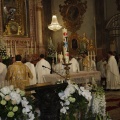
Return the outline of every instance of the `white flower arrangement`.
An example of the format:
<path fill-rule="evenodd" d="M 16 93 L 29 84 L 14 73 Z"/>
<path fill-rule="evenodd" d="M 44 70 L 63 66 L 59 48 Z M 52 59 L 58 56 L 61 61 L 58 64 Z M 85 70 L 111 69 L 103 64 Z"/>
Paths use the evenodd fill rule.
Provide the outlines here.
<path fill-rule="evenodd" d="M 92 108 L 92 112 L 97 118 L 97 116 L 102 119 L 104 119 L 106 116 L 106 107 L 105 94 L 103 90 L 103 88 L 98 88 L 97 88 L 95 93 L 94 91 L 93 97 Z"/>
<path fill-rule="evenodd" d="M 64 119 L 64 120 L 68 119 L 64 117 L 67 116 L 69 113 L 69 119 L 70 117 L 70 116 L 74 114 L 75 113 L 76 113 L 77 108 L 80 112 L 80 108 L 81 110 L 83 106 L 83 109 L 85 105 L 86 107 L 91 100 L 92 98 L 91 92 L 88 90 L 84 89 L 84 87 L 80 87 L 76 84 L 74 84 L 68 83 L 68 85 L 64 91 L 58 93 L 58 95 L 60 98 L 60 103 L 62 107 L 61 106 L 60 113 L 64 116 L 62 116 L 61 120 Z M 74 117 L 73 115 L 72 117 Z M 86 108 L 87 110 L 87 107 Z"/>
<path fill-rule="evenodd" d="M 4 120 L 4 119 L 11 120 L 19 120 L 17 119 L 24 120 L 34 120 L 35 118 L 33 111 L 33 107 L 32 107 L 30 102 L 29 102 L 25 96 L 25 92 L 21 90 L 18 88 L 15 89 L 13 85 L 9 86 L 6 86 L 0 89 L 0 118 Z"/>
<path fill-rule="evenodd" d="M 105 94 L 103 88 L 95 86 L 97 87 L 96 88 L 93 93 L 81 86 L 80 88 L 77 84 L 72 84 L 68 83 L 68 85 L 64 91 L 58 93 L 58 95 L 60 99 L 61 108 L 60 111 L 62 118 L 61 116 L 61 120 L 66 120 L 71 119 L 75 120 L 75 116 L 74 119 L 72 115 L 76 113 L 77 111 L 81 111 L 84 116 L 85 117 L 81 119 L 96 119 L 100 118 L 102 120 L 109 120 L 108 117 L 108 115 L 106 115 L 106 107 Z M 92 110 L 92 114 L 91 112 Z"/>

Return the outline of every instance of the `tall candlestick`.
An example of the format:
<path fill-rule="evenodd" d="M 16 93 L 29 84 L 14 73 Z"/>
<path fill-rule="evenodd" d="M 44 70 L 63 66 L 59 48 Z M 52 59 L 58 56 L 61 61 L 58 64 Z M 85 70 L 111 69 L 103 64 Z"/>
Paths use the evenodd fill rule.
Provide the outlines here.
<path fill-rule="evenodd" d="M 69 62 L 69 58 L 68 45 L 68 40 L 67 33 L 67 29 L 64 28 L 62 31 L 63 33 L 63 41 L 64 45 L 63 43 L 63 49 L 65 61 L 65 63 L 68 63 Z"/>
<path fill-rule="evenodd" d="M 91 70 L 92 68 L 92 59 L 93 55 L 91 50 L 91 61 L 90 59 L 91 63 Z"/>
<path fill-rule="evenodd" d="M 88 50 L 88 62 L 90 59 L 90 55 Z"/>
<path fill-rule="evenodd" d="M 65 57 L 65 63 L 67 63 L 68 65 L 69 61 L 69 52 L 66 52 Z"/>

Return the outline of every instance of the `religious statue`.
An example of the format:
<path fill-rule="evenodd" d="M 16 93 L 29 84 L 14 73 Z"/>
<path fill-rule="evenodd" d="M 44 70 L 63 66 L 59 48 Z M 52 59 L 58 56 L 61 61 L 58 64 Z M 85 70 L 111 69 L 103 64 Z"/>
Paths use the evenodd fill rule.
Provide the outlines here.
<path fill-rule="evenodd" d="M 11 33 L 10 32 L 10 28 L 7 24 L 6 27 L 4 34 L 6 35 L 10 35 Z"/>

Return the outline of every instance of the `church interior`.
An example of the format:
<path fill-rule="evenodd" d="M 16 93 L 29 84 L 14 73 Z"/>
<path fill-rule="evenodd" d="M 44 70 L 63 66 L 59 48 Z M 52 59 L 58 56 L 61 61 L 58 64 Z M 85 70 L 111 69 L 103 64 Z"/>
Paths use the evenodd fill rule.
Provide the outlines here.
<path fill-rule="evenodd" d="M 119 85 L 119 89 L 112 90 L 106 89 L 107 84 L 105 76 L 101 76 L 101 72 L 99 68 L 97 68 L 97 63 L 99 64 L 103 59 L 109 61 L 107 55 L 110 50 L 118 59 L 118 67 L 120 71 L 120 39 L 120 0 L 0 0 L 0 56 L 3 60 L 4 64 L 8 67 L 11 63 L 11 59 L 18 55 L 22 55 L 22 62 L 25 63 L 28 57 L 32 58 L 31 62 L 36 66 L 37 63 L 41 54 L 45 54 L 45 59 L 51 64 L 51 68 L 42 65 L 43 68 L 50 69 L 53 73 L 43 76 L 45 81 L 48 81 L 44 83 L 36 82 L 40 84 L 27 86 L 25 91 L 34 91 L 38 94 L 33 93 L 34 97 L 37 99 L 36 106 L 38 105 L 41 113 L 41 117 L 36 119 L 34 118 L 30 120 L 68 120 L 64 115 L 59 119 L 60 113 L 58 111 L 59 107 L 58 103 L 59 101 L 56 95 L 56 91 L 64 90 L 66 86 L 66 83 L 64 83 L 63 79 L 69 80 L 70 79 L 74 79 L 74 82 L 80 85 L 84 85 L 88 87 L 87 82 L 93 85 L 95 80 L 98 86 L 102 86 L 105 94 L 102 94 L 105 101 L 106 99 L 106 104 L 103 105 L 108 115 L 107 117 L 101 114 L 96 117 L 90 118 L 85 118 L 85 114 L 79 113 L 79 117 L 69 118 L 69 120 L 108 120 L 119 120 L 120 108 L 120 83 Z M 96 68 L 93 68 L 92 63 L 88 64 L 86 60 L 82 65 L 86 68 L 81 68 L 75 72 L 71 73 L 70 62 L 72 56 L 78 60 L 79 60 L 81 56 L 86 53 L 88 57 L 87 59 L 94 62 L 96 64 Z M 52 67 L 59 63 L 59 62 L 63 64 L 65 70 L 63 75 L 63 70 L 58 73 L 54 71 Z M 57 84 L 62 80 L 63 84 Z M 52 109 L 47 106 L 52 105 Z M 85 91 L 81 87 L 81 91 Z M 75 66 L 73 63 L 73 69 Z M 98 90 L 99 92 L 103 90 Z M 100 119 L 100 115 L 102 116 Z"/>
<path fill-rule="evenodd" d="M 1 17 L 0 21 L 1 25 L 0 29 L 1 41 L 2 43 L 4 40 L 4 45 L 6 48 L 6 54 L 9 56 L 15 56 L 16 54 L 20 54 L 25 57 L 28 53 L 34 56 L 38 54 L 43 53 L 49 56 L 48 49 L 49 43 L 51 38 L 54 48 L 55 46 L 55 51 L 59 53 L 63 51 L 61 44 L 63 41 L 63 36 L 62 29 L 65 28 L 68 30 L 68 37 L 69 49 L 72 54 L 79 55 L 80 45 L 81 41 L 85 33 L 88 40 L 92 40 L 93 44 L 95 48 L 95 53 L 99 60 L 102 56 L 106 55 L 107 51 L 111 50 L 112 51 L 117 51 L 117 55 L 120 53 L 119 44 L 119 7 L 119 0 L 101 0 L 95 1 L 93 0 L 89 1 L 85 1 L 82 3 L 78 1 L 72 3 L 72 0 L 69 5 L 69 1 L 65 0 L 58 1 L 52 0 L 47 1 L 47 0 L 42 1 L 38 0 L 33 1 L 31 0 L 27 1 L 27 0 L 18 1 L 20 0 L 1 0 Z M 60 30 L 54 31 L 49 29 L 48 27 L 51 23 L 52 15 L 56 15 L 59 23 L 62 27 Z M 69 18 L 69 12 L 73 11 L 71 6 L 75 6 L 76 10 L 76 19 Z M 72 42 L 73 38 L 77 40 L 77 48 L 72 48 Z M 4 54 L 1 50 L 0 55 Z M 112 9 L 111 7 L 112 4 Z"/>

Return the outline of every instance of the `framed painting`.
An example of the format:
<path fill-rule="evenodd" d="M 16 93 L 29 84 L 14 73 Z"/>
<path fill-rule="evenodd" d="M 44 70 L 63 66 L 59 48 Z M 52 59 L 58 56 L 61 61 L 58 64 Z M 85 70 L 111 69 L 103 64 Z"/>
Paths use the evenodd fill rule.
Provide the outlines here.
<path fill-rule="evenodd" d="M 72 54 L 77 54 L 77 52 L 80 46 L 80 37 L 77 33 L 73 33 L 68 37 L 68 41 L 69 45 L 68 43 L 69 47 L 69 52 Z"/>
<path fill-rule="evenodd" d="M 87 1 L 82 2 L 81 0 L 65 0 L 64 3 L 64 5 L 61 5 L 60 3 L 59 7 L 59 11 L 62 17 L 64 24 L 65 28 L 66 28 L 70 31 L 74 33 L 75 32 L 80 29 L 81 25 L 83 22 L 83 16 L 86 11 L 87 7 Z"/>

